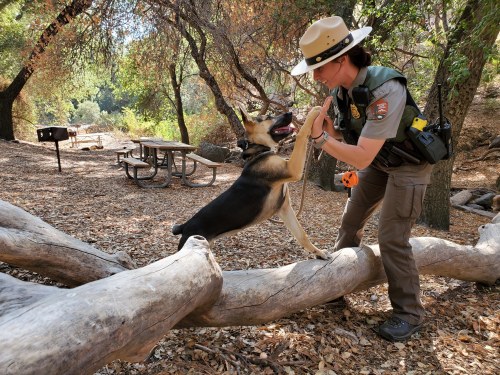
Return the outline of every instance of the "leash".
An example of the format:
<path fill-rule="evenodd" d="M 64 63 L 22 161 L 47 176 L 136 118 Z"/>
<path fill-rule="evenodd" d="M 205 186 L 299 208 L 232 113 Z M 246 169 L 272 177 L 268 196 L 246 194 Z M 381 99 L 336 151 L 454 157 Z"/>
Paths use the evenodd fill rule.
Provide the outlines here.
<path fill-rule="evenodd" d="M 307 177 L 314 149 L 313 144 L 314 140 L 310 140 L 308 149 L 305 167 L 303 175 L 303 182 L 301 194 L 301 198 L 298 212 L 296 214 L 297 219 L 303 210 L 305 198 L 305 194 L 307 182 Z M 349 170 L 343 173 L 342 180 L 343 185 L 347 188 L 349 198 L 351 195 L 351 189 L 358 184 L 359 180 L 357 174 L 355 170 Z M 269 218 L 269 221 L 275 224 L 284 224 L 284 222 L 280 220 Z M 323 149 L 318 157 L 318 161 L 323 154 Z M 283 144 L 281 143 L 279 147 Z"/>
<path fill-rule="evenodd" d="M 296 214 L 297 219 L 300 215 L 303 209 L 305 197 L 305 193 L 307 180 L 307 176 L 311 161 L 313 152 L 313 148 L 312 146 L 314 141 L 312 139 L 309 143 L 308 151 L 307 154 L 305 167 L 303 175 L 303 183 L 302 187 L 301 198 L 298 212 Z M 273 223 L 276 224 L 284 224 L 284 222 L 280 220 L 277 220 L 270 218 L 268 220 Z"/>

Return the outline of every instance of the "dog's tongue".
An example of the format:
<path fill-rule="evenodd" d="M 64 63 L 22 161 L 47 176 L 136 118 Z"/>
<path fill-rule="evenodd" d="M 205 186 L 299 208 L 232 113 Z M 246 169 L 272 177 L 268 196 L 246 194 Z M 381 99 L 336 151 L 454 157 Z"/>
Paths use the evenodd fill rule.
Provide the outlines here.
<path fill-rule="evenodd" d="M 289 125 L 281 127 L 275 128 L 273 130 L 274 135 L 275 134 L 289 134 L 296 130 L 294 126 L 292 125 Z"/>

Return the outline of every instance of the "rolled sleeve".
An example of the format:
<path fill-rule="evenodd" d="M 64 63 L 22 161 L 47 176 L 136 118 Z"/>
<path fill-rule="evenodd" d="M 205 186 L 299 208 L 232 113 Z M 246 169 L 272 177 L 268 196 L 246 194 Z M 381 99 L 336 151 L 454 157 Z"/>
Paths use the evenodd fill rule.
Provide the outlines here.
<path fill-rule="evenodd" d="M 377 88 L 372 93 L 374 98 L 366 108 L 366 117 L 367 119 L 360 136 L 372 139 L 389 139 L 395 137 L 405 108 L 406 100 L 406 87 L 395 78 L 386 82 Z"/>

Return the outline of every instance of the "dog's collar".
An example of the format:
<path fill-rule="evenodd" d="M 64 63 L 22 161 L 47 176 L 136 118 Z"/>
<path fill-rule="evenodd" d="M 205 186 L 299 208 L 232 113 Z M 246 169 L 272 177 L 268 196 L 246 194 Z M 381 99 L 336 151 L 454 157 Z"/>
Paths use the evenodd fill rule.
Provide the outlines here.
<path fill-rule="evenodd" d="M 271 151 L 270 147 L 257 144 L 249 142 L 249 141 L 244 139 L 237 142 L 237 146 L 241 148 L 243 150 L 242 154 L 242 158 L 245 160 L 249 158 L 253 157 L 265 152 Z"/>

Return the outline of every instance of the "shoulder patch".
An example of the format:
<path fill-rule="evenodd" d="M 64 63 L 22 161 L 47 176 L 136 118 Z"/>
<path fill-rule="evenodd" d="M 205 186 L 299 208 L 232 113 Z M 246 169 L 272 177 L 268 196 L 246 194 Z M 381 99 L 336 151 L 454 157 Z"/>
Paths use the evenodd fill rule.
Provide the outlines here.
<path fill-rule="evenodd" d="M 382 98 L 383 99 L 379 99 L 370 105 L 367 109 L 367 119 L 370 120 L 380 120 L 384 119 L 388 112 L 388 104 L 387 100 Z"/>

